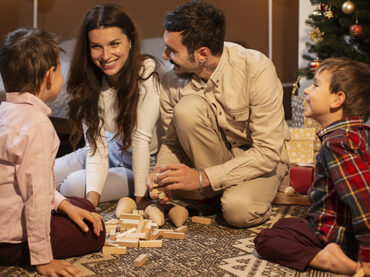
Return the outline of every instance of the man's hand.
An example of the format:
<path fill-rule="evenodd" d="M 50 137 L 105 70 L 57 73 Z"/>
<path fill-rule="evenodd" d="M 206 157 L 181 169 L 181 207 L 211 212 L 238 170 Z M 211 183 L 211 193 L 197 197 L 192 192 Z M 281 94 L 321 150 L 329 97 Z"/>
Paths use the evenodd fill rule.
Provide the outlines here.
<path fill-rule="evenodd" d="M 90 221 L 93 225 L 94 230 L 93 231 L 98 237 L 103 230 L 102 216 L 96 213 L 87 211 L 87 210 L 78 207 L 72 204 L 67 200 L 63 200 L 59 205 L 58 207 L 58 211 L 64 213 L 85 232 L 89 230 L 88 226 L 85 224 L 84 219 Z"/>
<path fill-rule="evenodd" d="M 39 273 L 44 276 L 52 277 L 57 276 L 71 276 L 78 277 L 83 276 L 81 272 L 74 266 L 68 262 L 61 260 L 52 260 L 50 263 L 41 265 L 36 265 L 35 267 L 38 273 Z"/>

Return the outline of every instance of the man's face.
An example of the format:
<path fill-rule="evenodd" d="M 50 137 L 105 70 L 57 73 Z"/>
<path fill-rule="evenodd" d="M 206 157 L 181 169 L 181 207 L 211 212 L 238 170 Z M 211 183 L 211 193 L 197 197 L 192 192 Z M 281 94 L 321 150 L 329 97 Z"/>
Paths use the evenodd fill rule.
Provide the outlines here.
<path fill-rule="evenodd" d="M 195 63 L 194 55 L 189 55 L 189 54 L 185 45 L 183 45 L 182 40 L 181 32 L 173 32 L 165 31 L 163 36 L 165 45 L 166 47 L 162 55 L 162 59 L 169 60 L 174 66 L 175 72 L 179 75 L 184 75 L 190 73 L 196 73 L 199 69 L 199 64 Z"/>

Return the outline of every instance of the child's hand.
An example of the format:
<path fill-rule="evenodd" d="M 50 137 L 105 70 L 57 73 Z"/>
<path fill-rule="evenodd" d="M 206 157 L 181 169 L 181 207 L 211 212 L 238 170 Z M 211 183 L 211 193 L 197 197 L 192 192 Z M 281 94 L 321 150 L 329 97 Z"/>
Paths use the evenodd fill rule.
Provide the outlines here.
<path fill-rule="evenodd" d="M 83 276 L 81 272 L 74 266 L 68 262 L 67 262 L 63 260 L 52 260 L 51 262 L 47 264 L 39 265 L 35 266 L 37 272 L 44 276 L 53 276 L 51 277 L 58 276 L 73 276 L 78 277 Z"/>
<path fill-rule="evenodd" d="M 93 225 L 94 229 L 93 231 L 98 237 L 103 230 L 103 227 L 102 216 L 96 213 L 87 211 L 87 210 L 78 207 L 72 204 L 67 200 L 63 200 L 59 205 L 57 210 L 64 213 L 86 233 L 89 229 L 88 226 L 85 224 L 84 219 L 90 221 Z"/>

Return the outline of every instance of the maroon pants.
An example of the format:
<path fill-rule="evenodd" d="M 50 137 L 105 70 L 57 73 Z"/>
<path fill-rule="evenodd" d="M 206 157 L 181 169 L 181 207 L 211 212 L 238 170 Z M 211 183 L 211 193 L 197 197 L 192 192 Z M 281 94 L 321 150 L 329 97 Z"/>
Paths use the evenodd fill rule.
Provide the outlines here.
<path fill-rule="evenodd" d="M 318 239 L 310 228 L 307 222 L 302 218 L 282 218 L 272 226 L 272 228 L 267 229 L 258 234 L 254 240 L 255 246 L 258 253 L 261 257 L 272 262 L 295 269 L 299 271 L 304 271 L 307 267 L 309 263 L 320 250 L 326 246 Z"/>
<path fill-rule="evenodd" d="M 51 215 L 51 232 L 50 232 L 53 256 L 57 259 L 65 258 L 73 256 L 78 256 L 89 253 L 99 251 L 103 247 L 105 240 L 105 228 L 99 237 L 93 233 L 93 226 L 90 222 L 85 221 L 89 228 L 88 232 L 82 231 L 79 226 L 78 226 L 65 216 L 56 213 Z M 16 244 L 10 243 L 0 243 L 0 265 L 9 265 L 30 264 L 29 248 L 27 242 L 26 242 Z M 68 197 L 69 201 L 76 206 L 95 213 L 95 208 L 90 201 L 81 198 L 73 197 Z"/>

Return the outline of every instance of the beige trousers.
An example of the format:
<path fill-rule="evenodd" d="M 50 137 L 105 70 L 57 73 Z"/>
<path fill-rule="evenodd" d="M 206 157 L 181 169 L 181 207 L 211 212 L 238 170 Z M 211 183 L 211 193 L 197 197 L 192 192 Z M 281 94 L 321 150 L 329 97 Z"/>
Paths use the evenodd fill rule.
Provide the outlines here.
<path fill-rule="evenodd" d="M 189 95 L 181 98 L 175 107 L 173 119 L 179 140 L 190 161 L 185 163 L 197 169 L 203 169 L 214 165 L 221 164 L 244 152 L 244 149 L 230 147 L 217 123 L 216 117 L 208 102 L 200 96 L 194 95 Z M 274 171 L 253 179 L 239 183 L 220 191 L 213 191 L 211 187 L 199 191 L 187 192 L 177 192 L 173 195 L 178 198 L 189 198 L 196 199 L 207 197 L 211 197 L 222 193 L 221 200 L 223 215 L 228 224 L 238 227 L 247 227 L 257 225 L 264 222 L 269 218 L 271 211 L 271 203 L 275 196 L 281 181 L 288 172 L 288 164 L 280 163 Z"/>

